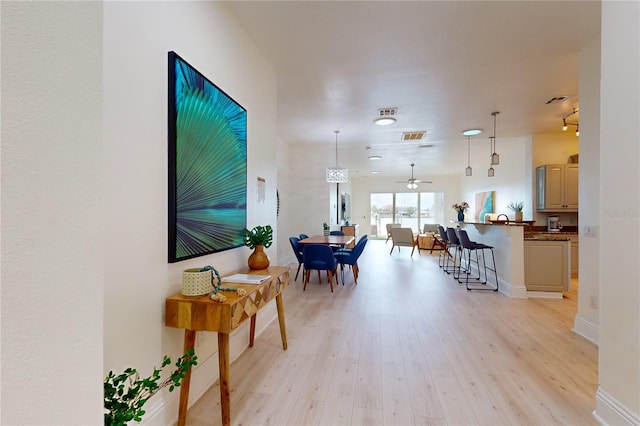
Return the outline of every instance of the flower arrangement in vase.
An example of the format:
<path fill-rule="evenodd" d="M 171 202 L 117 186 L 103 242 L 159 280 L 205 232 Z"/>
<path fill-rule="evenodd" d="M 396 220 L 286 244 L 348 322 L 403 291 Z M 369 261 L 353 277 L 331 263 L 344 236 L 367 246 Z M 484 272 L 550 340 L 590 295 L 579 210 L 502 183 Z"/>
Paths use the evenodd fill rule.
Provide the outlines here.
<path fill-rule="evenodd" d="M 467 210 L 470 206 L 467 202 L 463 202 L 461 203 L 456 203 L 452 205 L 452 207 L 457 213 L 457 218 L 458 222 L 463 222 L 464 220 L 464 215 Z"/>
<path fill-rule="evenodd" d="M 264 250 L 272 245 L 273 237 L 273 228 L 269 225 L 264 226 L 257 226 L 250 230 L 246 228 L 243 231 L 243 240 L 246 246 L 254 250 L 253 254 L 248 258 L 248 265 L 250 269 L 266 269 L 269 265 L 269 259 Z"/>

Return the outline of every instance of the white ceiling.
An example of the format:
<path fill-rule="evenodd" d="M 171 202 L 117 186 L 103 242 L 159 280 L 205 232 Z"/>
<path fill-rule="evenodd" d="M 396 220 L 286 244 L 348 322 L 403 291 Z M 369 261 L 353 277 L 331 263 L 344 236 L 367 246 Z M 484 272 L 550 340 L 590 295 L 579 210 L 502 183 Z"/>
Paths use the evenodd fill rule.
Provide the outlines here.
<path fill-rule="evenodd" d="M 278 136 L 290 144 L 327 144 L 335 147 L 335 129 L 339 129 L 340 165 L 349 167 L 350 175 L 368 176 L 371 169 L 380 170 L 383 177 L 410 175 L 410 163 L 415 162 L 415 177 L 463 173 L 466 162 L 466 139 L 460 134 L 463 129 L 480 127 L 485 133 L 473 138 L 471 143 L 489 145 L 488 139 L 493 133 L 492 111 L 498 111 L 496 133 L 498 149 L 502 138 L 561 131 L 562 117 L 578 107 L 578 52 L 583 45 L 600 35 L 600 3 L 595 1 L 316 1 L 239 1 L 227 3 L 240 23 L 275 69 L 278 83 Z M 398 107 L 397 122 L 387 128 L 373 125 L 378 108 Z M 401 142 L 402 131 L 428 131 L 422 142 Z M 565 103 L 546 105 L 551 97 L 571 95 Z M 383 161 L 372 162 L 366 158 L 373 154 L 383 155 Z M 327 157 L 327 166 L 332 166 L 335 160 Z M 418 145 L 433 145 L 423 149 Z"/>

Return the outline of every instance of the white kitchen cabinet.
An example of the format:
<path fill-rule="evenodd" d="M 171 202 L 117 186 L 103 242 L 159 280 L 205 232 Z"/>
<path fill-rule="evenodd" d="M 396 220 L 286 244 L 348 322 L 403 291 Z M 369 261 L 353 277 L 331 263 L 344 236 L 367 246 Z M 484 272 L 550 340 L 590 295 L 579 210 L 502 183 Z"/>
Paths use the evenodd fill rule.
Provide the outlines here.
<path fill-rule="evenodd" d="M 578 164 L 550 164 L 537 167 L 536 170 L 537 194 L 536 205 L 537 211 L 548 212 L 578 212 L 578 182 L 579 168 Z"/>
<path fill-rule="evenodd" d="M 524 240 L 524 248 L 525 284 L 527 291 L 554 292 L 568 291 L 570 288 L 570 260 L 569 256 L 570 246 L 570 241 L 548 240 Z"/>

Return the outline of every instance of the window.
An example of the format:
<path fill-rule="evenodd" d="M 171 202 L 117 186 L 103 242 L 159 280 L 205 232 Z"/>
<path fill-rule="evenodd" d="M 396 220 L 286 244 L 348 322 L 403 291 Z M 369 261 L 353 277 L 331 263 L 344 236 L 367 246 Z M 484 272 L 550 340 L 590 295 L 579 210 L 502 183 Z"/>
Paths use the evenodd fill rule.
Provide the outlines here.
<path fill-rule="evenodd" d="M 387 239 L 386 230 L 386 224 L 393 223 L 399 223 L 404 227 L 410 227 L 415 232 L 420 232 L 425 224 L 444 224 L 444 192 L 408 192 L 406 193 L 371 193 L 370 198 L 371 214 L 371 226 L 370 237 Z"/>

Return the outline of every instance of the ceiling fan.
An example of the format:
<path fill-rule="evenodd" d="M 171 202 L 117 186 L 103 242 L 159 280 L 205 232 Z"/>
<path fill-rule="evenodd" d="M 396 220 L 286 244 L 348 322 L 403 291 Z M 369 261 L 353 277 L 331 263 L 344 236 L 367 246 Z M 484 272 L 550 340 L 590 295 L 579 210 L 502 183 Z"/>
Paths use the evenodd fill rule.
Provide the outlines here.
<path fill-rule="evenodd" d="M 408 188 L 412 189 L 416 189 L 418 187 L 417 183 L 432 183 L 431 181 L 427 181 L 419 179 L 414 178 L 414 168 L 415 164 L 411 162 L 411 176 L 412 177 L 407 180 L 403 181 L 397 181 L 397 183 L 406 183 Z"/>

